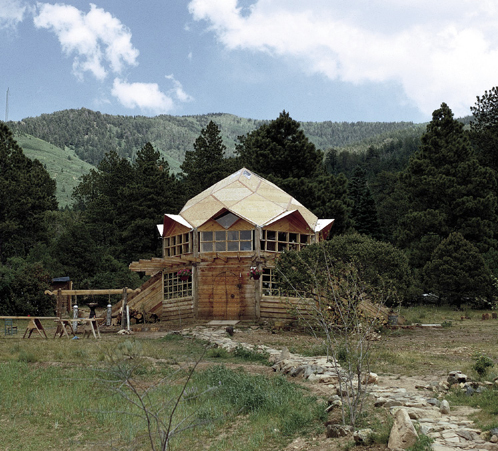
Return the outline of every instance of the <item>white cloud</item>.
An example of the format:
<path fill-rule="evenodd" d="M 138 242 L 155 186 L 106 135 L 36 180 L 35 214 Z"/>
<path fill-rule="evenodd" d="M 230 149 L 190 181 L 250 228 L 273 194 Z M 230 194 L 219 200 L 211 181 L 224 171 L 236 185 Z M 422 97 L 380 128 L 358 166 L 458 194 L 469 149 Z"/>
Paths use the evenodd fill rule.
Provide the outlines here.
<path fill-rule="evenodd" d="M 147 110 L 157 114 L 166 113 L 172 110 L 174 106 L 173 99 L 160 91 L 158 84 L 154 83 L 128 83 L 117 78 L 113 82 L 112 95 L 118 99 L 121 104 L 127 108 L 133 109 L 137 107 L 143 110 Z"/>
<path fill-rule="evenodd" d="M 106 77 L 109 70 L 118 74 L 122 72 L 126 65 L 137 66 L 138 51 L 131 43 L 131 32 L 116 18 L 109 13 L 91 3 L 90 10 L 87 14 L 70 5 L 58 4 L 38 3 L 38 13 L 34 18 L 34 23 L 37 28 L 43 28 L 53 31 L 57 36 L 64 52 L 68 55 L 74 55 L 73 66 L 73 72 L 82 79 L 84 72 L 91 72 L 97 79 L 101 80 Z"/>
<path fill-rule="evenodd" d="M 424 113 L 429 114 L 444 101 L 459 115 L 469 114 L 469 106 L 474 104 L 476 96 L 497 84 L 498 66 L 498 5 L 495 0 L 441 0 L 437 2 L 430 0 L 372 0 L 368 2 L 353 0 L 347 3 L 341 0 L 257 0 L 248 8 L 242 9 L 236 0 L 191 0 L 189 10 L 195 21 L 206 20 L 222 45 L 230 50 L 247 50 L 266 53 L 278 57 L 290 57 L 304 71 L 311 74 L 320 73 L 331 79 L 358 84 L 368 82 L 396 82 L 402 86 L 407 96 Z"/>
<path fill-rule="evenodd" d="M 184 91 L 181 83 L 174 79 L 173 75 L 169 75 L 164 77 L 173 82 L 173 88 L 165 95 L 156 83 L 143 83 L 137 82 L 133 83 L 129 83 L 118 78 L 114 80 L 112 91 L 112 95 L 117 98 L 122 105 L 129 109 L 138 108 L 158 114 L 168 113 L 173 110 L 175 106 L 175 100 L 181 102 L 187 102 L 194 99 Z"/>
<path fill-rule="evenodd" d="M 0 29 L 5 28 L 15 28 L 18 23 L 22 22 L 27 9 L 23 1 L 19 0 L 0 0 Z"/>
<path fill-rule="evenodd" d="M 193 100 L 193 98 L 183 90 L 182 84 L 174 78 L 173 74 L 164 77 L 170 80 L 173 82 L 173 87 L 174 88 L 169 91 L 171 95 L 175 96 L 180 102 L 189 102 Z"/>

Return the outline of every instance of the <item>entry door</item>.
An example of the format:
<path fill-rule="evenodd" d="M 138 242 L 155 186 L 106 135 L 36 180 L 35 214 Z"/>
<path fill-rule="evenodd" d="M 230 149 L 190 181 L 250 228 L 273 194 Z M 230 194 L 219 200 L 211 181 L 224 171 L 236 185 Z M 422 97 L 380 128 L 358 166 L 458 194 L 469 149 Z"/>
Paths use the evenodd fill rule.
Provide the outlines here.
<path fill-rule="evenodd" d="M 213 292 L 213 317 L 216 319 L 239 319 L 240 313 L 241 286 L 240 285 L 241 281 L 239 275 L 230 271 L 224 271 L 217 274 L 214 279 Z"/>

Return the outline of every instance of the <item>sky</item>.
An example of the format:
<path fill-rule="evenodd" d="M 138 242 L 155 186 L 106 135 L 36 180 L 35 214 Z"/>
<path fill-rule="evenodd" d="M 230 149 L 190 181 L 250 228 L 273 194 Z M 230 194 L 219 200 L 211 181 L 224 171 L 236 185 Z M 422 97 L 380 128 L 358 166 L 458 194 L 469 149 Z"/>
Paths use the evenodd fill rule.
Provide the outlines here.
<path fill-rule="evenodd" d="M 70 0 L 54 3 L 25 0 L 0 0 L 0 119 L 18 120 L 60 110 L 86 108 L 110 114 L 155 116 L 160 114 L 183 115 L 226 113 L 253 119 L 275 119 L 284 109 L 297 121 L 402 121 L 425 122 L 444 101 L 458 117 L 468 115 L 478 96 L 498 84 L 498 1 L 489 0 L 270 0 L 97 0 L 93 3 L 79 0 Z"/>

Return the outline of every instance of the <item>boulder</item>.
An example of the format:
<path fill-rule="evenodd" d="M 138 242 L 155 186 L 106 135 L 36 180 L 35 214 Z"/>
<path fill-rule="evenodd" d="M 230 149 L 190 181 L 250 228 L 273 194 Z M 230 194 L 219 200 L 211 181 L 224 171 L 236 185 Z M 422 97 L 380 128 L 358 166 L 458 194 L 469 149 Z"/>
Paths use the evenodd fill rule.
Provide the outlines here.
<path fill-rule="evenodd" d="M 457 384 L 466 383 L 468 378 L 467 379 L 467 375 L 464 374 L 460 371 L 451 371 L 448 376 L 447 379 L 448 384 L 451 386 L 455 384 Z"/>
<path fill-rule="evenodd" d="M 388 449 L 406 449 L 414 445 L 418 439 L 418 435 L 406 410 L 402 408 L 396 411 L 393 426 L 390 435 L 388 445 Z"/>
<path fill-rule="evenodd" d="M 450 406 L 448 401 L 447 400 L 443 400 L 440 405 L 440 412 L 443 414 L 449 414 L 450 412 Z"/>
<path fill-rule="evenodd" d="M 373 430 L 368 428 L 364 429 L 358 430 L 353 433 L 353 437 L 355 441 L 356 444 L 363 445 L 369 445 L 372 441 Z"/>

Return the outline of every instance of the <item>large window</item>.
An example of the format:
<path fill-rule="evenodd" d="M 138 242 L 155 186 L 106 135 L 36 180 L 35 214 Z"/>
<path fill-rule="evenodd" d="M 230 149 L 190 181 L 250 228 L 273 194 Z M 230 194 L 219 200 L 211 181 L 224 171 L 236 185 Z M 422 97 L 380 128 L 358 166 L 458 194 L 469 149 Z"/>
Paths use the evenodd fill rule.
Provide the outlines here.
<path fill-rule="evenodd" d="M 297 290 L 286 291 L 280 288 L 276 275 L 275 268 L 270 267 L 263 269 L 262 280 L 262 296 L 285 297 L 306 297 L 305 292 L 295 291 Z"/>
<path fill-rule="evenodd" d="M 192 252 L 191 245 L 191 233 L 186 233 L 164 238 L 164 256 L 168 257 L 173 256 L 190 253 Z"/>
<path fill-rule="evenodd" d="M 261 250 L 271 252 L 282 252 L 286 250 L 299 250 L 311 243 L 311 235 L 289 232 L 267 230 L 263 230 L 263 237 L 261 241 Z"/>
<path fill-rule="evenodd" d="M 164 278 L 164 299 L 174 299 L 192 297 L 192 278 L 190 277 L 186 280 L 181 280 L 176 271 L 174 272 L 164 272 L 163 276 Z"/>
<path fill-rule="evenodd" d="M 200 232 L 200 252 L 228 252 L 251 251 L 253 250 L 253 231 L 249 230 L 235 231 L 210 231 Z"/>

